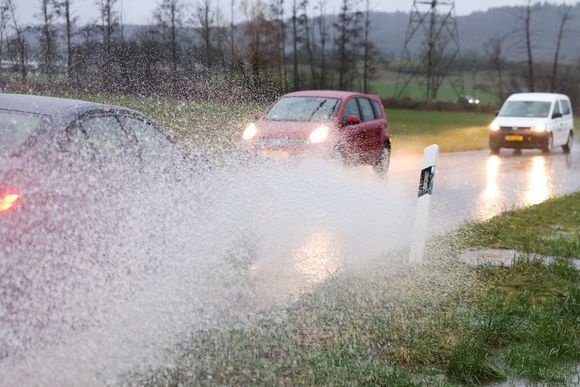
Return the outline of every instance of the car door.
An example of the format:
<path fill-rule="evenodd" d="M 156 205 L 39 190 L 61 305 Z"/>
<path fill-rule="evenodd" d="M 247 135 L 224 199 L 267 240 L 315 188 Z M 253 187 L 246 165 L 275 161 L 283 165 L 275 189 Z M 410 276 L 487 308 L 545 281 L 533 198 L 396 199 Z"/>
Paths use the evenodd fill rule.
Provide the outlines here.
<path fill-rule="evenodd" d="M 354 157 L 357 158 L 364 146 L 364 127 L 362 123 L 360 109 L 355 97 L 350 97 L 345 103 L 341 119 L 342 130 L 341 128 L 343 146 L 350 157 Z M 346 119 L 352 116 L 355 117 L 360 121 L 357 123 L 349 123 Z"/>
<path fill-rule="evenodd" d="M 358 97 L 357 100 L 361 114 L 362 125 L 364 134 L 363 157 L 367 163 L 376 160 L 382 148 L 381 134 L 384 129 L 384 122 L 376 117 L 376 113 L 369 98 L 363 97 Z"/>
<path fill-rule="evenodd" d="M 550 121 L 550 125 L 552 129 L 553 145 L 555 146 L 563 144 L 562 138 L 563 136 L 563 119 L 562 115 L 559 101 L 554 101 L 553 105 L 552 114 Z"/>
<path fill-rule="evenodd" d="M 563 143 L 567 142 L 569 134 L 574 128 L 574 122 L 571 108 L 569 100 L 564 99 L 560 101 L 560 105 L 562 110 L 563 132 Z"/>

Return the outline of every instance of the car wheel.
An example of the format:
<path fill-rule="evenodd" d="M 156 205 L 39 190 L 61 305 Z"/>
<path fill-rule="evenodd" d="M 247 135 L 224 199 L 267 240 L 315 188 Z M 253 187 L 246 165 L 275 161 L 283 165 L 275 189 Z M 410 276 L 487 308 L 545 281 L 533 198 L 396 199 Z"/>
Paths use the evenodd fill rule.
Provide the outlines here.
<path fill-rule="evenodd" d="M 550 136 L 548 140 L 546 145 L 542 148 L 542 152 L 545 154 L 549 154 L 550 153 L 553 146 L 553 137 L 551 133 Z"/>
<path fill-rule="evenodd" d="M 571 131 L 568 137 L 568 139 L 566 144 L 562 146 L 563 151 L 567 154 L 570 153 L 573 146 L 574 139 L 573 138 L 573 132 Z"/>
<path fill-rule="evenodd" d="M 497 146 L 490 146 L 490 150 L 492 154 L 497 155 L 501 152 L 500 151 L 501 147 Z"/>
<path fill-rule="evenodd" d="M 383 175 L 387 173 L 390 164 L 391 150 L 390 144 L 386 143 L 385 143 L 380 154 L 379 159 L 378 159 L 373 167 L 376 173 L 380 175 Z"/>

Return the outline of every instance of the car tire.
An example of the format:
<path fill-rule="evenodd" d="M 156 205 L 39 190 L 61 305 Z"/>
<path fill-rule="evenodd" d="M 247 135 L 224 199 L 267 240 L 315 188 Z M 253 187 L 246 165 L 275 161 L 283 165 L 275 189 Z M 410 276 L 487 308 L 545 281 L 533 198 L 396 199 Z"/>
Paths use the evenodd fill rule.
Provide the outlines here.
<path fill-rule="evenodd" d="M 389 168 L 390 164 L 391 152 L 391 147 L 389 143 L 385 143 L 381 151 L 379 158 L 375 163 L 373 167 L 374 171 L 379 175 L 384 176 L 387 172 Z"/>
<path fill-rule="evenodd" d="M 569 134 L 568 138 L 567 143 L 562 146 L 563 152 L 567 154 L 571 152 L 573 145 L 574 140 L 573 136 L 573 132 L 571 131 Z"/>
<path fill-rule="evenodd" d="M 490 146 L 490 150 L 492 154 L 497 155 L 499 155 L 501 148 L 502 147 L 496 146 Z"/>
<path fill-rule="evenodd" d="M 551 133 L 550 136 L 548 140 L 546 145 L 542 148 L 542 152 L 545 154 L 549 154 L 551 151 L 553 147 L 553 137 Z"/>

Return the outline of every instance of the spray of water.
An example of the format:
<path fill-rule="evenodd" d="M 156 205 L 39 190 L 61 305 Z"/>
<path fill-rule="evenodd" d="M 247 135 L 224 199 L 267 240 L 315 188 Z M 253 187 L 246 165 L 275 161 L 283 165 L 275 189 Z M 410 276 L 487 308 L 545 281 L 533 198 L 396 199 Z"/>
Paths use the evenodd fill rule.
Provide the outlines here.
<path fill-rule="evenodd" d="M 312 158 L 286 161 L 251 162 L 230 152 L 218 162 L 198 163 L 195 168 L 174 159 L 146 168 L 137 174 L 123 162 L 109 163 L 115 167 L 89 169 L 86 163 L 70 163 L 64 176 L 46 167 L 38 191 L 51 187 L 49 200 L 40 201 L 38 216 L 17 227 L 1 224 L 3 232 L 11 231 L 10 243 L 0 246 L 1 309 L 0 318 L 0 379 L 15 385 L 99 384 L 112 383 L 123 373 L 153 367 L 171 357 L 172 350 L 195 330 L 245 323 L 260 309 L 298 297 L 336 272 L 360 268 L 384 252 L 402 248 L 410 242 L 410 221 L 414 200 L 392 184 L 375 176 L 370 168 L 347 168 L 335 161 Z"/>

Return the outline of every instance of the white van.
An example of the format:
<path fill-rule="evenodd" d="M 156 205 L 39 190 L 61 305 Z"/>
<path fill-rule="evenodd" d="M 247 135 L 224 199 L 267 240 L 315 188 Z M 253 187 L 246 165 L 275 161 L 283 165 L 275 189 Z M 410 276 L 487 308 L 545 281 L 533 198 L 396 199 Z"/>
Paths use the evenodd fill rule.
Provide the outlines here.
<path fill-rule="evenodd" d="M 565 153 L 569 153 L 573 145 L 574 127 L 573 115 L 570 100 L 566 95 L 549 93 L 518 93 L 510 96 L 505 102 L 490 126 L 489 145 L 492 153 L 499 153 L 501 148 L 529 149 L 534 148 L 539 148 L 545 153 L 549 153 L 554 147 L 561 146 Z"/>

